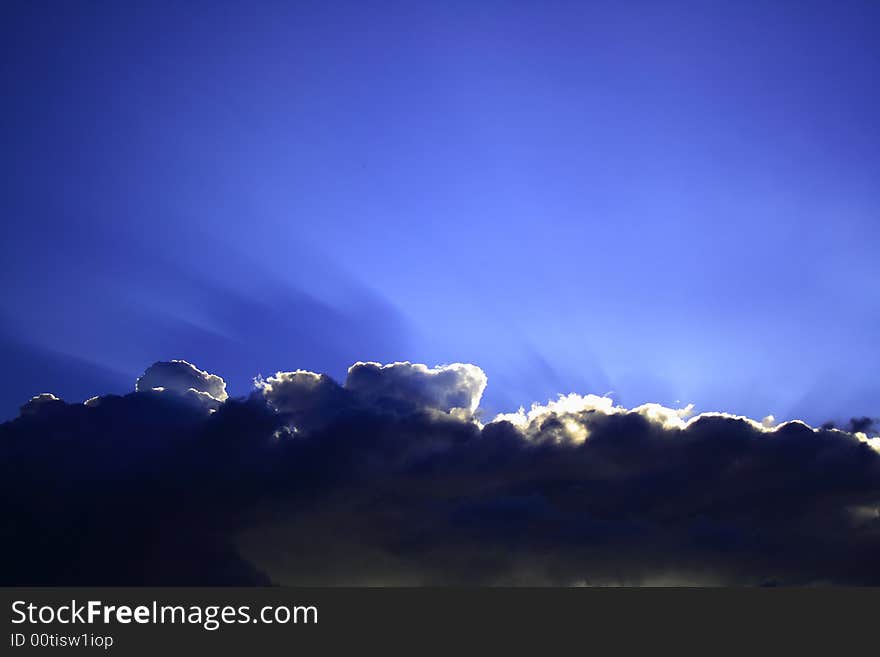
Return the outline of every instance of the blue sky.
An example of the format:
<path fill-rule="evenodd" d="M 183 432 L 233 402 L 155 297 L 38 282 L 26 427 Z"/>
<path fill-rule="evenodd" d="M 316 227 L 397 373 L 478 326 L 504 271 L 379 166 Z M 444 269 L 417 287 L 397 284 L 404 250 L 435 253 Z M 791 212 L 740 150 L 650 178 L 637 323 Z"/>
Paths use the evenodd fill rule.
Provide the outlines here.
<path fill-rule="evenodd" d="M 252 375 L 302 367 L 341 377 L 354 360 L 477 363 L 490 377 L 484 403 L 494 412 L 569 392 L 609 392 L 629 407 L 645 401 L 695 403 L 698 409 L 824 421 L 879 413 L 880 268 L 876 246 L 880 237 L 879 6 L 872 2 L 61 3 L 5 3 L 2 12 L 2 213 L 4 220 L 0 354 L 7 367 L 0 389 L 0 415 L 10 417 L 27 398 L 47 389 L 71 400 L 130 389 L 136 376 L 154 361 L 181 357 L 225 377 L 233 394 L 247 393 Z"/>

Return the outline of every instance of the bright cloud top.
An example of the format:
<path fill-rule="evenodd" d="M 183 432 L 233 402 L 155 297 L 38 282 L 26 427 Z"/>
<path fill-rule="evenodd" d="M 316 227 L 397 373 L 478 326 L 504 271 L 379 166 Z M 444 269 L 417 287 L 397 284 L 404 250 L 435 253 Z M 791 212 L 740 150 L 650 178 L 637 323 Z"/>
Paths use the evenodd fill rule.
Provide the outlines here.
<path fill-rule="evenodd" d="M 492 422 L 509 422 L 527 437 L 532 438 L 550 436 L 559 441 L 584 442 L 589 436 L 588 426 L 590 415 L 597 414 L 608 416 L 615 415 L 636 414 L 666 430 L 684 430 L 702 420 L 710 418 L 730 419 L 744 423 L 756 431 L 764 433 L 772 433 L 791 425 L 809 426 L 799 420 L 777 423 L 771 414 L 759 421 L 744 416 L 721 412 L 706 412 L 695 415 L 693 403 L 677 409 L 654 403 L 646 403 L 630 409 L 614 403 L 612 397 L 589 394 L 585 395 L 570 393 L 549 401 L 545 404 L 533 403 L 527 412 L 523 406 L 517 412 L 498 414 Z M 880 451 L 880 438 L 869 438 L 865 432 L 855 431 L 851 434 Z"/>
<path fill-rule="evenodd" d="M 445 413 L 470 421 L 477 421 L 475 415 L 489 379 L 482 369 L 473 364 L 455 363 L 430 367 L 424 364 L 407 362 L 381 363 L 359 361 L 352 365 L 342 386 L 326 375 L 305 370 L 281 371 L 267 378 L 257 376 L 253 384 L 274 410 L 294 416 L 307 427 L 321 425 L 319 419 L 334 415 L 351 404 L 380 407 L 417 408 Z M 666 430 L 684 430 L 702 419 L 717 418 L 737 420 L 762 433 L 772 433 L 794 423 L 809 426 L 797 419 L 779 423 L 771 414 L 759 421 L 745 416 L 721 412 L 706 412 L 695 414 L 693 403 L 677 409 L 654 403 L 647 403 L 631 408 L 619 405 L 608 395 L 568 393 L 542 404 L 534 401 L 528 411 L 521 407 L 516 412 L 497 414 L 491 422 L 509 422 L 527 438 L 550 437 L 558 441 L 584 442 L 589 436 L 588 419 L 591 414 L 614 415 L 634 413 Z M 153 363 L 136 382 L 135 391 L 170 391 L 202 402 L 212 409 L 228 398 L 225 382 L 220 376 L 206 372 L 183 360 Z M 869 435 L 871 424 L 862 422 L 848 433 L 880 452 L 880 437 Z M 48 392 L 29 401 L 32 408 L 58 399 Z"/>
<path fill-rule="evenodd" d="M 218 402 L 223 402 L 228 398 L 225 381 L 219 376 L 201 370 L 185 360 L 174 360 L 166 362 L 157 362 L 150 366 L 136 382 L 135 390 L 139 392 L 153 390 L 158 388 L 184 395 L 191 391 L 203 394 Z"/>
<path fill-rule="evenodd" d="M 276 412 L 289 414 L 298 428 L 322 427 L 328 418 L 351 406 L 430 410 L 449 414 L 467 421 L 478 422 L 475 415 L 488 382 L 486 373 L 474 364 L 454 363 L 430 367 L 424 364 L 407 362 L 382 363 L 358 361 L 349 368 L 346 379 L 341 386 L 327 375 L 305 370 L 280 371 L 266 378 L 259 376 L 254 379 L 255 389 Z M 759 421 L 745 416 L 721 412 L 706 412 L 695 414 L 693 403 L 677 409 L 654 403 L 647 403 L 631 408 L 619 405 L 608 395 L 568 393 L 542 404 L 534 401 L 528 411 L 522 406 L 516 412 L 497 414 L 491 422 L 508 422 L 529 439 L 551 439 L 561 442 L 581 443 L 589 438 L 589 417 L 594 414 L 611 415 L 636 414 L 666 430 L 684 430 L 702 419 L 717 418 L 737 420 L 762 433 L 772 433 L 794 423 L 809 426 L 797 419 L 779 423 L 771 414 Z M 135 391 L 168 391 L 201 403 L 212 410 L 228 399 L 224 378 L 199 369 L 184 359 L 153 363 L 136 382 Z M 880 452 L 880 437 L 870 434 L 872 424 L 865 417 L 859 422 L 854 418 L 849 434 Z M 50 393 L 45 393 L 29 401 L 29 413 L 42 405 L 60 400 Z M 95 403 L 100 398 L 93 398 L 86 403 Z"/>
<path fill-rule="evenodd" d="M 404 362 L 397 362 L 384 365 L 373 362 L 357 362 L 349 368 L 344 387 L 368 399 L 378 402 L 384 400 L 414 402 L 427 408 L 448 412 L 458 409 L 463 409 L 472 413 L 476 411 L 487 384 L 487 377 L 481 368 L 471 364 L 455 363 L 430 368 L 423 364 Z"/>

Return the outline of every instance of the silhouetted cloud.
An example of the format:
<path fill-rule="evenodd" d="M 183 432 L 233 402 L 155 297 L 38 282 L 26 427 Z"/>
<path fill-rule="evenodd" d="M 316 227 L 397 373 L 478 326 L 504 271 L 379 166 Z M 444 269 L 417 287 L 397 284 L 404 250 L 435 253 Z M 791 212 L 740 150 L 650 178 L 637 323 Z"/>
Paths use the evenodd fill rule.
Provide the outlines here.
<path fill-rule="evenodd" d="M 876 418 L 864 417 L 851 418 L 846 427 L 846 431 L 853 433 L 865 433 L 873 430 L 876 426 Z"/>
<path fill-rule="evenodd" d="M 847 431 L 713 413 L 648 404 L 627 410 L 606 397 L 572 394 L 480 424 L 478 408 L 487 377 L 477 366 L 355 363 L 342 386 L 328 376 L 300 370 L 258 379 L 249 398 L 227 400 L 222 379 L 181 361 L 151 365 L 129 395 L 96 397 L 83 404 L 68 404 L 47 393 L 28 402 L 17 419 L 0 425 L 0 479 L 3 555 L 0 584 L 647 584 L 880 584 L 880 438 L 870 436 L 871 423 L 854 419 Z"/>
<path fill-rule="evenodd" d="M 64 407 L 64 402 L 51 393 L 41 393 L 30 400 L 21 407 L 20 412 L 22 416 L 51 412 L 51 409 L 60 409 Z"/>

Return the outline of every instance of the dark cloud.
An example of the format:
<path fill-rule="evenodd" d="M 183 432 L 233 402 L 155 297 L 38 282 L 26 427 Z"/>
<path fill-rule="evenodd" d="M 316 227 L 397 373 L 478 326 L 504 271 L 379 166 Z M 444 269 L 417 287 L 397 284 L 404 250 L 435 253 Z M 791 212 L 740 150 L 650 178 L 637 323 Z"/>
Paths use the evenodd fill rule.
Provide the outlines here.
<path fill-rule="evenodd" d="M 880 584 L 880 454 L 864 423 L 851 424 L 852 432 L 717 414 L 690 416 L 691 409 L 670 409 L 651 404 L 625 410 L 604 397 L 571 395 L 481 424 L 472 415 L 486 381 L 478 367 L 461 365 L 430 368 L 408 364 L 356 364 L 342 386 L 326 376 L 298 370 L 259 380 L 250 398 L 220 400 L 211 376 L 189 365 L 157 364 L 150 368 L 134 393 L 69 404 L 47 395 L 30 401 L 16 420 L 0 425 L 0 490 L 2 505 L 0 583 L 7 584 L 617 584 Z M 192 404 L 192 395 L 212 395 L 214 405 Z"/>
<path fill-rule="evenodd" d="M 877 420 L 874 418 L 862 416 L 864 417 L 857 417 L 851 418 L 847 424 L 846 430 L 851 433 L 855 433 L 860 432 L 864 434 L 875 429 Z"/>
<path fill-rule="evenodd" d="M 59 411 L 65 407 L 65 403 L 53 394 L 49 393 L 40 393 L 20 407 L 20 414 L 24 416 L 30 415 L 44 414 L 51 414 L 53 409 Z"/>

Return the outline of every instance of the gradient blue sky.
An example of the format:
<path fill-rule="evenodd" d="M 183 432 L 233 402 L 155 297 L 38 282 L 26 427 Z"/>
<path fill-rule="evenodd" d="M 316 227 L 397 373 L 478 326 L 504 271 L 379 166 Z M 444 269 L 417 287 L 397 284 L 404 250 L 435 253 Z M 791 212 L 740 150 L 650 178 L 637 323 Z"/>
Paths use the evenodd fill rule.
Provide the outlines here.
<path fill-rule="evenodd" d="M 563 392 L 613 392 L 623 404 L 694 402 L 698 408 L 819 421 L 879 413 L 880 266 L 876 255 L 880 227 L 880 3 L 874 2 L 539 2 L 237 3 L 5 2 L 2 11 L 1 210 L 3 218 L 0 417 L 9 417 L 32 395 L 48 389 L 70 400 L 127 390 L 152 361 L 182 357 L 226 378 L 234 395 L 247 392 L 252 375 L 302 367 L 342 377 L 353 360 L 477 363 L 489 374 L 486 406 L 503 411 Z"/>

